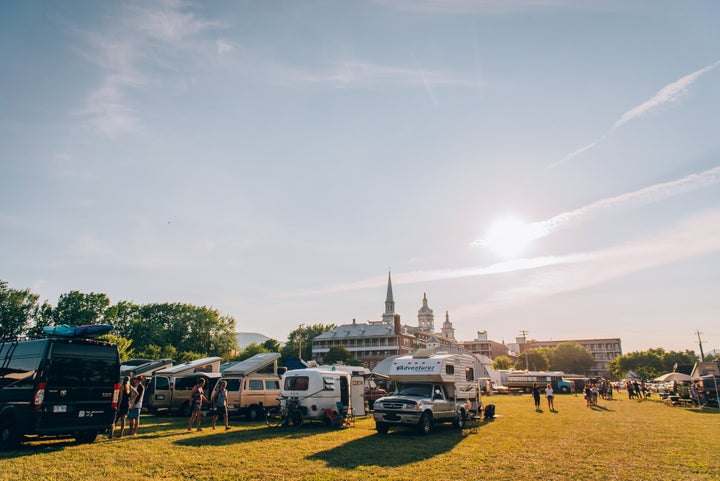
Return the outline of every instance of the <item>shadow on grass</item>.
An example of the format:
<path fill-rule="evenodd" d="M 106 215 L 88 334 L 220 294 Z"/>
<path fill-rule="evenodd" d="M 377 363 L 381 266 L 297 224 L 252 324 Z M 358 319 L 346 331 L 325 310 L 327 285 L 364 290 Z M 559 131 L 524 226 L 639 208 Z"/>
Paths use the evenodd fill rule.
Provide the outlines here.
<path fill-rule="evenodd" d="M 214 432 L 211 427 L 203 428 L 202 435 L 195 430 L 191 431 L 183 430 L 179 433 L 183 438 L 173 441 L 176 445 L 197 447 L 204 446 L 221 446 L 243 442 L 249 442 L 280 438 L 295 439 L 302 439 L 326 433 L 332 429 L 318 422 L 304 424 L 300 426 L 291 426 L 271 427 L 264 424 L 259 424 L 251 429 L 225 430 L 223 426 Z"/>
<path fill-rule="evenodd" d="M 434 426 L 433 431 L 427 436 L 418 435 L 414 429 L 408 428 L 391 429 L 388 434 L 376 434 L 351 441 L 340 446 L 308 456 L 306 459 L 324 461 L 328 467 L 350 470 L 363 466 L 398 467 L 426 460 L 450 451 L 465 438 L 466 434 L 482 428 L 487 422 L 481 422 L 475 427 L 467 428 L 461 431 L 448 425 Z"/>
<path fill-rule="evenodd" d="M 615 412 L 615 410 L 607 408 L 608 407 L 597 405 L 593 406 L 590 408 L 594 411 L 607 412 Z"/>

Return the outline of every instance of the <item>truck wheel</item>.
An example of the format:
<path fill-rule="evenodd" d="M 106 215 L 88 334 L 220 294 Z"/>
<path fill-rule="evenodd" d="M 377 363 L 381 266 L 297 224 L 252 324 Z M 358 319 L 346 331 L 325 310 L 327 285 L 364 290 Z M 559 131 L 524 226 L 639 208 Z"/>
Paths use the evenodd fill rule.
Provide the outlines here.
<path fill-rule="evenodd" d="M 560 392 L 564 394 L 568 394 L 570 391 L 570 389 L 568 387 L 564 386 L 562 388 L 561 386 Z"/>
<path fill-rule="evenodd" d="M 466 414 L 464 410 L 460 410 L 457 416 L 453 421 L 453 426 L 458 429 L 462 430 L 464 428 L 466 420 Z"/>
<path fill-rule="evenodd" d="M 0 418 L 0 450 L 8 450 L 17 447 L 20 443 L 20 436 L 17 429 L 15 417 L 9 415 L 5 415 Z"/>
<path fill-rule="evenodd" d="M 249 421 L 256 421 L 260 416 L 260 414 L 258 406 L 251 406 L 247 408 L 246 415 L 246 419 Z"/>
<path fill-rule="evenodd" d="M 389 424 L 382 422 L 376 422 L 376 430 L 381 434 L 387 434 L 389 430 Z"/>
<path fill-rule="evenodd" d="M 81 443 L 90 443 L 94 442 L 98 434 L 97 430 L 91 430 L 87 431 L 79 431 L 75 434 L 75 438 L 76 442 Z"/>
<path fill-rule="evenodd" d="M 417 426 L 418 434 L 425 435 L 429 434 L 432 428 L 432 417 L 428 412 L 423 413 Z"/>
<path fill-rule="evenodd" d="M 191 408 L 189 402 L 185 401 L 181 406 L 180 410 L 180 414 L 185 417 L 189 417 L 192 413 Z"/>

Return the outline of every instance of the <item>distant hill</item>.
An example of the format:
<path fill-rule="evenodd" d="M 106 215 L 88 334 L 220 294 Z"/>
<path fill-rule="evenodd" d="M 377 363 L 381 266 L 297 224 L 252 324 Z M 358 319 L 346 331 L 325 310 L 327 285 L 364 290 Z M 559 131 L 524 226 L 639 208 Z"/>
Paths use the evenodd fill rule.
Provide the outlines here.
<path fill-rule="evenodd" d="M 262 344 L 266 341 L 272 339 L 262 334 L 258 333 L 237 332 L 236 335 L 238 346 L 238 350 L 241 351 L 247 348 L 252 343 L 258 344 Z"/>

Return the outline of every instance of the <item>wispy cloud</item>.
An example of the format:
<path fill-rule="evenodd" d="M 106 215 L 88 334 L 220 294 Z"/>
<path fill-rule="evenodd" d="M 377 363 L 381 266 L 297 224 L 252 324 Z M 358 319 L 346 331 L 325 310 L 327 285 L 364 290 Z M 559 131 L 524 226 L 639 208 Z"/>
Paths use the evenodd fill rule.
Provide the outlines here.
<path fill-rule="evenodd" d="M 295 71 L 292 76 L 297 80 L 312 83 L 320 83 L 333 84 L 338 87 L 370 87 L 378 85 L 389 86 L 418 86 L 426 88 L 430 86 L 455 86 L 476 87 L 480 85 L 480 80 L 463 75 L 437 70 L 377 64 L 357 61 L 339 61 L 333 63 L 329 69 L 316 71 Z"/>
<path fill-rule="evenodd" d="M 610 130 L 604 134 L 597 140 L 569 154 L 562 159 L 549 165 L 548 168 L 552 168 L 568 161 L 593 148 L 603 140 L 611 133 L 632 120 L 644 115 L 667 104 L 674 103 L 678 101 L 688 90 L 691 85 L 696 82 L 699 77 L 720 65 L 720 60 L 689 74 L 663 87 L 651 98 L 622 114 L 620 118 L 615 122 Z"/>
<path fill-rule="evenodd" d="M 195 47 L 191 40 L 204 31 L 219 24 L 197 17 L 182 1 L 167 0 L 148 4 L 143 2 L 124 4 L 108 24 L 84 34 L 87 45 L 85 57 L 104 72 L 100 86 L 88 94 L 82 108 L 77 109 L 74 113 L 85 118 L 106 136 L 113 137 L 138 129 L 140 123 L 140 114 L 129 99 L 132 90 L 146 88 L 158 81 L 153 73 L 159 69 L 170 69 L 179 53 L 192 51 Z"/>
<path fill-rule="evenodd" d="M 580 0 L 372 0 L 377 4 L 390 8 L 405 11 L 412 11 L 433 13 L 454 14 L 476 13 L 495 14 L 541 11 L 552 9 L 585 8 L 597 8 L 597 2 L 592 2 Z"/>
<path fill-rule="evenodd" d="M 656 184 L 631 192 L 600 200 L 574 210 L 559 214 L 543 221 L 532 223 L 528 225 L 527 231 L 532 233 L 533 240 L 543 238 L 564 227 L 587 220 L 601 212 L 611 209 L 631 205 L 645 205 L 663 200 L 673 196 L 697 190 L 720 182 L 720 165 L 697 174 L 692 174 L 676 180 Z M 484 245 L 483 240 L 473 241 L 473 245 Z"/>
<path fill-rule="evenodd" d="M 523 284 L 495 294 L 472 309 L 474 315 L 511 305 L 516 305 L 559 294 L 588 288 L 644 270 L 704 255 L 713 252 L 720 251 L 720 210 L 716 209 L 701 213 L 672 227 L 660 234 L 635 242 L 593 252 L 574 254 L 583 258 L 583 262 L 558 264 L 552 268 L 535 273 L 527 278 Z"/>
<path fill-rule="evenodd" d="M 687 257 L 691 257 L 720 247 L 720 237 L 706 241 L 687 239 L 703 229 L 701 220 L 694 219 L 688 222 L 680 228 L 688 230 L 689 234 L 674 234 L 675 229 L 670 230 L 663 241 L 655 237 L 651 242 L 631 244 L 615 249 L 566 255 L 519 259 L 489 265 L 455 269 L 423 270 L 393 274 L 393 283 L 397 285 L 493 275 L 512 272 L 527 271 L 573 264 L 583 264 L 590 265 L 608 258 L 624 259 L 637 251 L 643 251 L 649 266 L 658 265 L 662 257 L 668 262 Z M 639 190 L 600 200 L 572 211 L 565 212 L 543 221 L 531 224 L 530 230 L 535 233 L 535 239 L 542 238 L 564 227 L 589 219 L 603 211 L 630 205 L 645 205 L 715 184 L 720 183 L 720 166 L 699 173 L 690 175 L 673 181 L 656 184 Z M 323 294 L 378 287 L 387 283 L 387 277 L 379 276 L 357 281 L 338 284 L 315 290 L 309 290 L 291 293 L 280 297 L 290 297 Z M 720 219 L 720 211 L 707 214 L 700 219 Z M 689 246 L 680 252 L 669 255 L 673 249 L 678 249 L 685 243 Z M 639 261 L 628 264 L 640 268 L 643 264 Z M 720 231 L 720 220 L 718 226 L 708 227 L 714 231 Z M 655 257 L 647 257 L 654 252 L 660 253 Z M 482 244 L 481 239 L 472 244 Z M 612 269 L 608 268 L 607 272 L 612 273 Z"/>

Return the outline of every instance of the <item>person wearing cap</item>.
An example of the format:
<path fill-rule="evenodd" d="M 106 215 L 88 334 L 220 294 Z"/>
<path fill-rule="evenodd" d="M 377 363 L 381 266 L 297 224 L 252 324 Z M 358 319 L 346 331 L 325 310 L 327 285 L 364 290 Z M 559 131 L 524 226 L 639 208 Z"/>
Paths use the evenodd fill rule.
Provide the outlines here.
<path fill-rule="evenodd" d="M 138 375 L 133 378 L 133 386 L 137 393 L 130 403 L 130 407 L 127 418 L 129 419 L 129 424 L 130 428 L 129 435 L 136 435 L 139 425 L 139 420 L 145 389 L 142 383 L 143 379 L 143 375 Z"/>

